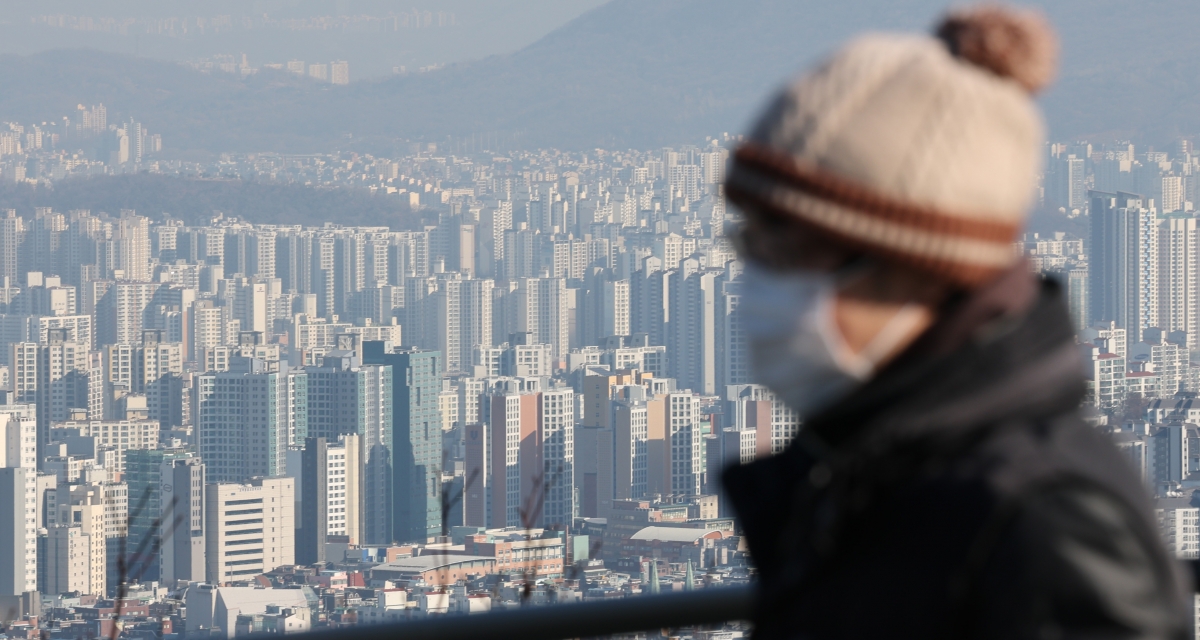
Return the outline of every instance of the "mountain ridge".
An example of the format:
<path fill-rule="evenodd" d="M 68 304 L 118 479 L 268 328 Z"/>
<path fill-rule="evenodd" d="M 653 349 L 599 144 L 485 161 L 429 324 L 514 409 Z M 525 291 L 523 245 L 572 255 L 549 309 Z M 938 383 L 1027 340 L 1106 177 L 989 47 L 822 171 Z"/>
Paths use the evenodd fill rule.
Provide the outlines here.
<path fill-rule="evenodd" d="M 405 139 L 441 142 L 491 132 L 511 145 L 570 148 L 675 146 L 720 133 L 742 131 L 774 87 L 854 34 L 868 29 L 926 31 L 935 22 L 944 4 L 927 0 L 879 0 L 829 4 L 806 0 L 664 0 L 645 2 L 614 0 L 588 12 L 520 50 L 438 70 L 335 87 L 281 72 L 264 72 L 248 77 L 203 74 L 176 64 L 113 54 L 59 50 L 30 56 L 0 56 L 0 119 L 27 123 L 69 114 L 76 103 L 105 102 L 111 114 L 133 115 L 164 137 L 164 145 L 179 152 L 258 151 L 312 152 L 346 148 L 392 154 Z M 1200 57 L 1200 44 L 1190 34 L 1200 31 L 1200 12 L 1191 11 L 1184 0 L 1146 0 L 1135 5 L 1119 0 L 1061 0 L 1043 7 L 1063 35 L 1063 68 L 1058 82 L 1041 98 L 1054 140 L 1091 136 L 1131 137 L 1159 145 L 1200 130 L 1200 71 L 1192 61 Z"/>

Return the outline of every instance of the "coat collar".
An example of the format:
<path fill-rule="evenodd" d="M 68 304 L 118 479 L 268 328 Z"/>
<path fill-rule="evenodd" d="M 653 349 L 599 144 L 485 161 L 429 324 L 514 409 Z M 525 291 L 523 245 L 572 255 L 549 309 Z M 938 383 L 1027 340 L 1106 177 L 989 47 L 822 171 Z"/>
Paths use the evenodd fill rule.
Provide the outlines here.
<path fill-rule="evenodd" d="M 856 449 L 863 444 L 877 450 L 893 440 L 958 435 L 980 424 L 1074 409 L 1082 399 L 1085 389 L 1073 330 L 1057 284 L 1049 280 L 1038 283 L 1021 262 L 1020 271 L 1010 272 L 973 296 L 957 299 L 935 324 L 904 353 L 854 393 L 806 422 L 794 445 L 822 457 L 842 448 Z"/>

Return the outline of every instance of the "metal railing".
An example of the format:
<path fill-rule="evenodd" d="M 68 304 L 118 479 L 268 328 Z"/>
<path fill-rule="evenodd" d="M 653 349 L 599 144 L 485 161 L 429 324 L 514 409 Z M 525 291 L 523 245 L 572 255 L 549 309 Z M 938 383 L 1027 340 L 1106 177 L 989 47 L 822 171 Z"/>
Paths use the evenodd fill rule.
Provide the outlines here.
<path fill-rule="evenodd" d="M 517 638 L 521 640 L 561 640 L 567 638 L 594 637 L 750 620 L 753 612 L 754 586 L 712 587 L 695 591 L 625 598 L 609 601 L 529 607 L 470 615 L 439 616 L 413 621 L 318 630 L 305 634 L 305 640 L 344 640 L 351 634 L 354 640 L 480 640 L 488 638 Z M 1200 559 L 1183 560 L 1184 570 L 1195 585 L 1200 585 Z"/>
<path fill-rule="evenodd" d="M 305 640 L 344 640 L 351 636 L 356 640 L 480 640 L 488 638 L 513 638 L 521 640 L 561 640 L 565 638 L 594 637 L 661 629 L 706 625 L 750 619 L 754 598 L 752 585 L 731 587 L 712 587 L 695 591 L 623 598 L 609 601 L 529 607 L 472 615 L 438 616 L 421 620 L 313 631 L 304 635 Z"/>

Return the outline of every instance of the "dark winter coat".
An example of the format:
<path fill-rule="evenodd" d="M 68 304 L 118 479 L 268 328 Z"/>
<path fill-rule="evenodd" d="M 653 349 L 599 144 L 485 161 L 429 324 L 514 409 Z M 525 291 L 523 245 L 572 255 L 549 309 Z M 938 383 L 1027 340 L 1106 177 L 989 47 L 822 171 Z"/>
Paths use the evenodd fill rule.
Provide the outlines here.
<path fill-rule="evenodd" d="M 924 339 L 845 400 L 809 421 L 789 448 L 780 455 L 728 470 L 724 480 L 760 575 L 756 633 L 758 638 L 1091 638 L 1185 638 L 1191 611 L 1190 587 L 1160 540 L 1147 490 L 1107 434 L 1082 422 L 1078 409 L 1086 388 L 1067 310 L 1054 283 L 1027 285 L 1029 301 L 1018 309 L 966 299 L 947 311 Z"/>

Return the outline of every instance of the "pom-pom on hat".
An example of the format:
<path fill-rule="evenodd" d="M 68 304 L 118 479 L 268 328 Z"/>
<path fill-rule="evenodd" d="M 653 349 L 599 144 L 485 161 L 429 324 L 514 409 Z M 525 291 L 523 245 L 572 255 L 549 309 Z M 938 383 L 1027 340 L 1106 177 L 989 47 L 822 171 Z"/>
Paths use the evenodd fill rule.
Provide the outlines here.
<path fill-rule="evenodd" d="M 969 289 L 984 283 L 1015 263 L 1012 245 L 1032 204 L 1044 133 L 1040 114 L 1030 94 L 1046 85 L 1053 75 L 1057 50 L 1054 34 L 1039 14 L 994 5 L 951 12 L 935 30 L 936 36 L 871 34 L 852 41 L 815 69 L 784 88 L 758 120 L 746 142 L 735 152 L 725 187 L 731 200 L 748 208 L 765 208 L 789 217 L 848 246 L 906 264 Z"/>

